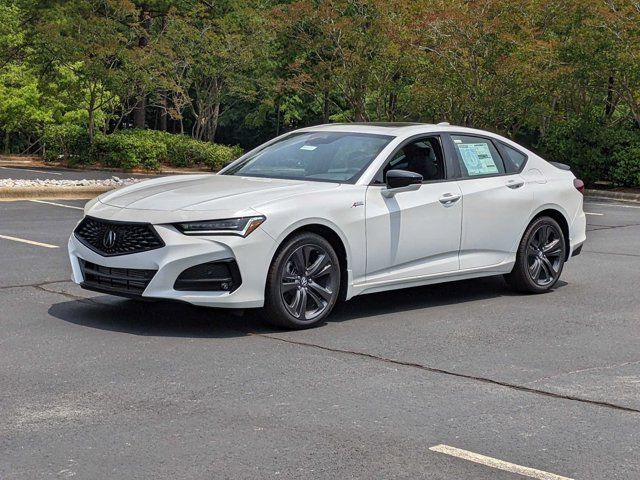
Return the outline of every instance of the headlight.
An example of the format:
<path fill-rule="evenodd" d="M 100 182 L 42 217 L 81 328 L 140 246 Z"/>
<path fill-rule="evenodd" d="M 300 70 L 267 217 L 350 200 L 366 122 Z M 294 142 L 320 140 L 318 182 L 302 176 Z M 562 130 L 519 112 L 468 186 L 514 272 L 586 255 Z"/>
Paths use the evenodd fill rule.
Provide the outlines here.
<path fill-rule="evenodd" d="M 186 235 L 238 235 L 243 237 L 247 236 L 260 226 L 266 219 L 264 216 L 256 216 L 252 217 L 245 217 L 225 219 L 198 221 L 173 224 L 180 232 Z"/>

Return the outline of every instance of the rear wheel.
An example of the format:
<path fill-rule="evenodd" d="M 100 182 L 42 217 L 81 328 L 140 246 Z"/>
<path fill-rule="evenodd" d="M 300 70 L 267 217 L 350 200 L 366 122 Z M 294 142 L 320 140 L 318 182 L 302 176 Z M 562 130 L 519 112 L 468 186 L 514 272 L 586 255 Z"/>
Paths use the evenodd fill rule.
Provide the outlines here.
<path fill-rule="evenodd" d="M 560 226 L 557 221 L 550 217 L 545 216 L 537 219 L 531 223 L 525 232 L 518 249 L 515 266 L 512 272 L 504 277 L 510 285 L 516 290 L 533 293 L 543 293 L 553 288 L 559 279 L 562 272 L 566 256 L 566 242 Z"/>
<path fill-rule="evenodd" d="M 280 248 L 271 265 L 267 279 L 265 303 L 265 312 L 269 323 L 294 329 L 308 328 L 317 325 L 330 314 L 338 299 L 340 283 L 340 267 L 338 258 L 331 244 L 324 238 L 316 234 L 307 232 L 291 238 Z"/>

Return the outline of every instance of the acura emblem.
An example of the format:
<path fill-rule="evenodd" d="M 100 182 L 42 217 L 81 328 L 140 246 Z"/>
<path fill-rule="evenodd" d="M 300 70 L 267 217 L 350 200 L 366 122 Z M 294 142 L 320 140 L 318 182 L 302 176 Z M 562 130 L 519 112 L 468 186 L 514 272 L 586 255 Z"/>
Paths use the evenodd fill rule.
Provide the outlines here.
<path fill-rule="evenodd" d="M 116 242 L 117 236 L 116 232 L 115 231 L 110 229 L 105 234 L 103 238 L 103 246 L 108 249 L 109 249 L 113 248 Z"/>

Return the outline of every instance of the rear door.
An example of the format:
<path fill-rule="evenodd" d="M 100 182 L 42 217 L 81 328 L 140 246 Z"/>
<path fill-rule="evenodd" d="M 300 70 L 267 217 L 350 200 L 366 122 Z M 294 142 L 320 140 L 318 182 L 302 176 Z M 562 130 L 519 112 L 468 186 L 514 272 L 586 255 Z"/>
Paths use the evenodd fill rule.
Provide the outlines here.
<path fill-rule="evenodd" d="M 463 212 L 460 251 L 460 269 L 464 270 L 497 265 L 506 260 L 511 253 L 515 251 L 530 214 L 533 202 L 533 190 L 519 173 L 526 162 L 526 157 L 523 153 L 518 166 L 517 151 L 511 159 L 506 146 L 488 137 L 463 134 L 450 134 L 450 140 L 457 158 L 458 176 L 458 184 L 462 194 L 462 206 Z"/>

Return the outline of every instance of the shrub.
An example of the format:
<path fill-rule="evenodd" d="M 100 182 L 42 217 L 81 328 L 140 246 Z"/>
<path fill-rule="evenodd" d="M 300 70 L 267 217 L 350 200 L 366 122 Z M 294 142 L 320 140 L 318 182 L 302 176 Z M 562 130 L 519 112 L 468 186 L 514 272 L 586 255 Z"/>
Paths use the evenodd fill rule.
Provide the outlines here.
<path fill-rule="evenodd" d="M 608 160 L 604 153 L 603 136 L 598 124 L 587 119 L 572 118 L 563 122 L 559 122 L 551 127 L 548 133 L 542 140 L 540 145 L 544 151 L 548 159 L 564 163 L 570 165 L 577 175 L 589 184 L 606 177 Z"/>
<path fill-rule="evenodd" d="M 43 142 L 45 146 L 44 155 L 45 161 L 63 160 L 71 163 L 90 162 L 90 144 L 87 131 L 82 127 L 70 124 L 59 124 L 57 125 L 49 125 L 45 127 L 43 138 Z"/>
<path fill-rule="evenodd" d="M 219 169 L 229 163 L 242 154 L 242 150 L 236 146 L 231 147 L 223 145 L 199 141 L 183 135 L 170 134 L 165 132 L 153 131 L 148 130 L 143 132 L 147 135 L 153 137 L 155 141 L 163 143 L 166 147 L 167 151 L 167 159 L 164 163 L 176 167 L 183 167 L 206 166 L 213 170 Z"/>
<path fill-rule="evenodd" d="M 81 127 L 70 125 L 56 125 L 49 128 L 45 135 L 47 160 L 63 159 L 71 163 L 86 163 L 97 162 L 108 167 L 125 169 L 142 168 L 156 171 L 163 165 L 178 167 L 188 167 L 205 166 L 213 170 L 220 169 L 243 153 L 237 145 L 232 147 L 199 141 L 186 136 L 151 130 L 123 130 L 107 135 L 97 132 L 94 136 L 94 144 L 90 145 L 86 131 Z"/>
<path fill-rule="evenodd" d="M 625 175 L 633 176 L 634 160 L 631 151 L 640 148 L 640 130 L 632 126 L 623 125 L 614 127 L 604 125 L 596 116 L 588 116 L 571 118 L 553 125 L 546 136 L 542 139 L 539 145 L 548 159 L 565 163 L 571 166 L 575 174 L 590 184 L 600 180 L 611 180 L 628 186 L 635 181 Z M 618 165 L 624 161 L 624 166 Z"/>
<path fill-rule="evenodd" d="M 207 166 L 213 170 L 218 169 L 229 163 L 239 156 L 242 152 L 239 147 L 232 147 L 199 141 L 186 136 L 151 130 L 125 130 L 106 136 L 115 142 L 107 152 L 101 147 L 104 158 L 103 163 L 115 167 L 118 161 L 118 154 L 122 157 L 120 168 L 131 168 L 138 166 L 150 169 L 157 169 L 161 164 L 176 167 L 186 167 Z"/>
<path fill-rule="evenodd" d="M 615 164 L 612 174 L 613 180 L 618 184 L 629 187 L 640 187 L 640 146 L 619 151 L 612 157 Z"/>
<path fill-rule="evenodd" d="M 114 133 L 116 134 L 106 135 L 100 134 L 95 137 L 92 152 L 92 157 L 102 164 L 109 167 L 116 168 L 121 168 L 127 170 L 135 168 L 142 168 L 150 170 L 158 170 L 167 157 L 167 150 L 165 144 L 154 141 L 153 138 L 136 135 L 131 135 L 124 133 Z"/>

